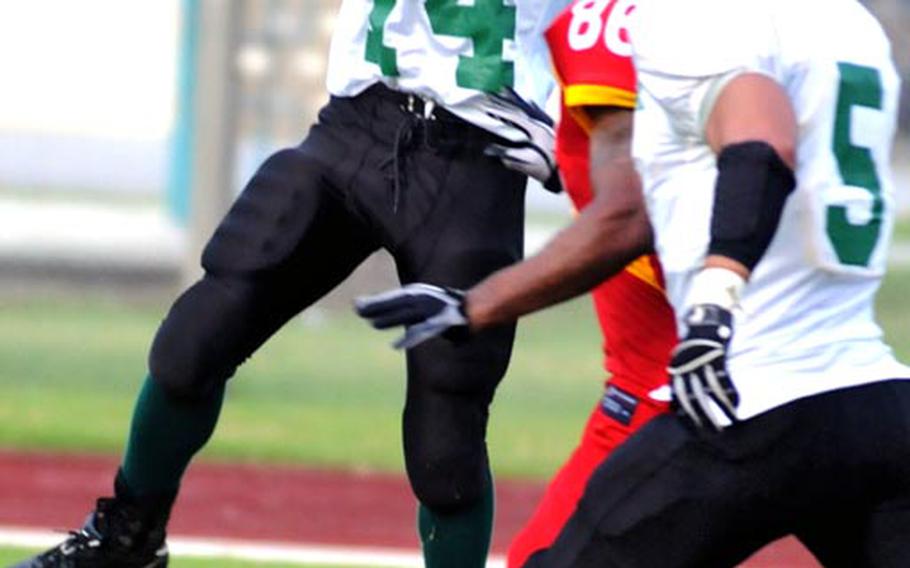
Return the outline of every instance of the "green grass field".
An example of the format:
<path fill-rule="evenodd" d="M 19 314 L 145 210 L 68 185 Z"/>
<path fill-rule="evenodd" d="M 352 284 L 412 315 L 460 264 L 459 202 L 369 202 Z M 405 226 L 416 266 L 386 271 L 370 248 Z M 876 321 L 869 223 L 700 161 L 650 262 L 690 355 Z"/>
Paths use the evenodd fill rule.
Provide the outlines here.
<path fill-rule="evenodd" d="M 399 420 L 404 390 L 402 357 L 387 346 L 393 336 L 376 332 L 346 311 L 293 322 L 249 362 L 232 382 L 224 415 L 205 456 L 222 460 L 289 462 L 332 467 L 401 471 Z M 59 301 L 0 304 L 0 447 L 119 453 L 124 440 L 135 392 L 144 376 L 147 344 L 164 308 L 138 308 L 97 301 Z M 495 465 L 500 475 L 546 476 L 572 443 L 600 389 L 599 342 L 587 299 L 533 318 L 522 329 L 512 369 L 494 405 L 490 435 Z"/>
<path fill-rule="evenodd" d="M 910 241 L 910 218 L 906 217 L 897 217 L 894 228 L 894 233 L 893 237 L 896 242 L 901 242 L 905 243 Z"/>
<path fill-rule="evenodd" d="M 207 459 L 306 464 L 311 466 L 401 471 L 399 420 L 404 388 L 402 357 L 387 346 L 393 335 L 376 333 L 349 313 L 321 313 L 316 317 L 294 321 L 260 352 L 235 377 L 218 431 L 204 454 Z M 120 453 L 135 393 L 144 375 L 147 344 L 164 308 L 126 306 L 94 299 L 0 304 L 0 447 L 9 448 Z M 549 475 L 575 441 L 582 424 L 600 392 L 599 339 L 588 300 L 582 299 L 527 319 L 520 332 L 512 367 L 494 402 L 489 435 L 493 464 L 499 476 L 543 478 Z M 905 297 L 910 285 L 910 270 L 891 273 L 880 295 L 879 313 L 890 341 L 905 359 L 910 359 L 910 304 Z"/>

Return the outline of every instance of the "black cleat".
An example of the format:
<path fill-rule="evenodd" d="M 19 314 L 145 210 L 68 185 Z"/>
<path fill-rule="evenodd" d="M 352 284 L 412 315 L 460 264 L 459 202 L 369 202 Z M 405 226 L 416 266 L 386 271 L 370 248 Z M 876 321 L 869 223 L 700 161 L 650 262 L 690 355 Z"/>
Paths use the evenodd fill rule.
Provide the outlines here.
<path fill-rule="evenodd" d="M 169 497 L 161 506 L 141 508 L 138 503 L 123 498 L 104 498 L 98 499 L 95 511 L 90 515 L 80 530 L 70 532 L 68 538 L 61 544 L 41 554 L 16 565 L 11 568 L 166 568 L 168 563 L 168 551 L 165 543 L 167 518 L 173 498 Z M 121 483 L 118 478 L 117 494 L 122 494 Z"/>

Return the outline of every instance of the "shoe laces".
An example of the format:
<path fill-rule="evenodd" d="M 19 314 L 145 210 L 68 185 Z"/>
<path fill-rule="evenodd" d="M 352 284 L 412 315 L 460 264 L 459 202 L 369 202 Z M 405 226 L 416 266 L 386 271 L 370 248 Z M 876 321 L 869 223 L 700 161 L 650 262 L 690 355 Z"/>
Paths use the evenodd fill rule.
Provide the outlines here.
<path fill-rule="evenodd" d="M 68 536 L 65 541 L 38 558 L 39 566 L 52 566 L 62 568 L 77 567 L 76 558 L 87 556 L 86 553 L 93 554 L 102 544 L 99 535 L 84 528 L 78 531 L 68 531 Z"/>

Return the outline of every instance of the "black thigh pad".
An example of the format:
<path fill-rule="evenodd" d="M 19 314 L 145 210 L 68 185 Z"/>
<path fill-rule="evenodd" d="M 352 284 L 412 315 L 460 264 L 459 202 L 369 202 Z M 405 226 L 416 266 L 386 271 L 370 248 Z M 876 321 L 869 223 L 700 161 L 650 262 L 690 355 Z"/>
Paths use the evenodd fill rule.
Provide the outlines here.
<path fill-rule="evenodd" d="M 711 224 L 711 239 L 708 252 L 737 260 L 751 271 L 766 251 L 777 229 L 785 202 L 797 183 L 792 170 L 768 143 L 761 141 L 750 141 L 725 147 L 718 158 L 718 173 L 715 190 Z"/>
<path fill-rule="evenodd" d="M 332 201 L 323 178 L 325 168 L 305 146 L 283 149 L 273 154 L 261 165 L 220 223 L 204 250 L 202 259 L 203 267 L 209 272 L 237 274 L 274 270 L 288 262 L 298 246 L 318 224 L 328 201 Z"/>

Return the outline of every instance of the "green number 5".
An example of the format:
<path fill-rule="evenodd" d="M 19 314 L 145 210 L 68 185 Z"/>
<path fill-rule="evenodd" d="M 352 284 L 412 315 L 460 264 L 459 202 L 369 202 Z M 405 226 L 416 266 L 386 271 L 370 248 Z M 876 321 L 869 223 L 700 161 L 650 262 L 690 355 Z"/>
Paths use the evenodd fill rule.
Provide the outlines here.
<path fill-rule="evenodd" d="M 851 140 L 851 119 L 853 107 L 858 106 L 881 110 L 883 101 L 883 91 L 880 73 L 877 69 L 848 63 L 839 63 L 840 80 L 834 128 L 833 148 L 842 180 L 847 185 L 866 189 L 872 196 L 871 218 L 865 224 L 851 224 L 848 218 L 846 205 L 832 205 L 827 207 L 827 232 L 840 262 L 845 265 L 868 266 L 871 257 L 880 234 L 884 209 L 880 181 L 872 155 L 868 148 L 854 145 Z"/>
<path fill-rule="evenodd" d="M 426 0 L 425 5 L 434 34 L 468 38 L 473 42 L 472 56 L 460 56 L 456 72 L 456 84 L 460 87 L 498 93 L 504 86 L 514 86 L 514 63 L 504 60 L 503 49 L 505 40 L 514 39 L 515 31 L 516 7 L 503 5 L 503 0 L 476 0 L 472 6 L 459 5 L 456 0 Z M 384 45 L 384 25 L 397 0 L 374 0 L 374 7 L 370 14 L 365 56 L 366 60 L 378 64 L 384 76 L 398 76 L 397 51 Z"/>

